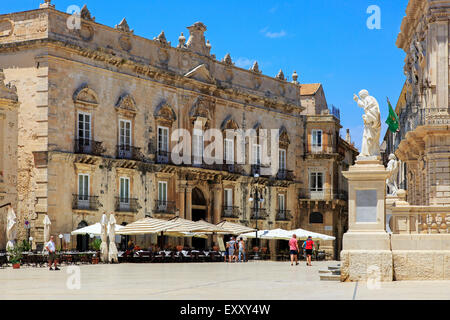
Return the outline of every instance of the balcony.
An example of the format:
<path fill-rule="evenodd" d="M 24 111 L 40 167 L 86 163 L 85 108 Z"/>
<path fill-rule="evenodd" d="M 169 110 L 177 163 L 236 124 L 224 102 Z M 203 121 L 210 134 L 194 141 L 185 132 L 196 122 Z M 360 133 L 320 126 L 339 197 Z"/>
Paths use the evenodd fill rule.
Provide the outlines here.
<path fill-rule="evenodd" d="M 158 150 L 155 155 L 155 163 L 158 164 L 172 164 L 171 153 L 167 151 Z"/>
<path fill-rule="evenodd" d="M 436 235 L 441 234 L 447 237 L 450 232 L 450 214 L 447 206 L 415 206 L 405 205 L 405 206 L 392 207 L 392 217 L 389 223 L 393 234 L 405 234 Z M 421 240 L 425 240 L 424 236 Z"/>
<path fill-rule="evenodd" d="M 289 210 L 277 210 L 276 215 L 276 221 L 290 221 L 292 218 L 291 211 Z"/>
<path fill-rule="evenodd" d="M 171 201 L 157 200 L 156 202 L 156 206 L 154 212 L 158 214 L 170 214 L 172 215 L 176 213 L 176 203 L 175 201 Z"/>
<path fill-rule="evenodd" d="M 138 202 L 138 199 L 116 197 L 116 212 L 118 212 L 137 213 L 138 211 L 141 207 Z"/>
<path fill-rule="evenodd" d="M 223 206 L 222 214 L 222 218 L 239 218 L 240 212 L 239 207 L 233 206 Z"/>
<path fill-rule="evenodd" d="M 79 210 L 96 211 L 102 206 L 99 201 L 99 197 L 97 196 L 90 196 L 73 194 L 72 209 L 75 210 Z"/>
<path fill-rule="evenodd" d="M 282 180 L 293 181 L 294 179 L 294 174 L 292 170 L 280 169 L 277 174 L 276 177 L 278 180 Z"/>
<path fill-rule="evenodd" d="M 268 215 L 267 212 L 268 211 L 264 208 L 251 208 L 251 217 L 249 217 L 253 220 L 266 220 Z"/>
<path fill-rule="evenodd" d="M 348 200 L 348 192 L 344 190 L 336 191 L 335 191 L 328 189 L 324 189 L 320 190 L 320 189 L 314 191 L 309 189 L 300 189 L 299 199 L 304 200 Z"/>
<path fill-rule="evenodd" d="M 86 139 L 76 139 L 75 142 L 75 153 L 80 154 L 87 154 L 91 155 L 100 156 L 107 151 L 106 150 L 102 145 L 102 142 Z"/>
<path fill-rule="evenodd" d="M 125 159 L 130 160 L 141 161 L 143 160 L 143 156 L 141 152 L 140 153 L 140 148 L 135 147 L 128 145 L 118 145 L 117 148 L 117 159 Z"/>

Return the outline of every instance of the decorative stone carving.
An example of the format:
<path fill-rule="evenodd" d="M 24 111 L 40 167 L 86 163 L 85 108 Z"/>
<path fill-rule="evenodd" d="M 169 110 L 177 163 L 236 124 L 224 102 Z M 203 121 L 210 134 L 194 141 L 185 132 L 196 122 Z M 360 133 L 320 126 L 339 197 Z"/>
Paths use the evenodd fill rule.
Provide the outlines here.
<path fill-rule="evenodd" d="M 297 84 L 299 84 L 298 79 L 298 75 L 296 71 L 294 71 L 294 73 L 292 75 L 292 79 L 293 79 L 292 83 Z"/>
<path fill-rule="evenodd" d="M 395 155 L 390 153 L 389 158 L 389 162 L 387 166 L 387 169 L 390 173 L 390 175 L 386 181 L 388 188 L 389 186 L 390 193 L 391 195 L 396 196 L 398 191 L 397 182 L 397 178 L 399 170 L 398 161 Z"/>
<path fill-rule="evenodd" d="M 285 81 L 286 79 L 282 70 L 280 69 L 279 73 L 276 75 L 276 79 L 282 80 Z"/>
<path fill-rule="evenodd" d="M 204 33 L 207 29 L 205 25 L 201 22 L 197 22 L 192 25 L 193 26 L 188 27 L 189 33 L 190 31 L 190 36 L 187 43 L 187 48 L 192 51 L 202 55 L 209 56 L 210 54 L 210 47 L 208 48 L 206 44 L 205 39 Z"/>
<path fill-rule="evenodd" d="M 99 103 L 98 100 L 99 102 L 98 96 L 95 91 L 90 88 L 87 84 L 83 84 L 80 88 L 76 90 L 73 96 L 73 100 L 75 104 L 77 104 L 89 107 L 97 107 Z"/>
<path fill-rule="evenodd" d="M 204 130 L 205 129 L 209 128 L 210 121 L 212 117 L 211 118 L 211 114 L 213 110 L 213 105 L 211 101 L 209 101 L 203 97 L 198 97 L 191 110 L 189 114 L 191 119 L 192 124 L 196 121 L 201 121 L 204 126 Z"/>
<path fill-rule="evenodd" d="M 126 33 L 129 33 L 133 34 L 134 32 L 134 30 L 130 29 L 130 28 L 126 20 L 126 18 L 123 18 L 121 22 L 117 25 L 116 24 L 115 29 L 119 30 Z"/>
<path fill-rule="evenodd" d="M 361 90 L 359 93 L 359 98 L 355 93 L 354 98 L 355 102 L 357 102 L 358 106 L 364 109 L 365 114 L 363 116 L 364 126 L 364 130 L 362 148 L 361 153 L 359 157 L 365 158 L 370 157 L 380 157 L 380 144 L 379 144 L 381 129 L 380 112 L 379 105 L 377 101 L 374 97 L 370 96 L 368 90 Z"/>
<path fill-rule="evenodd" d="M 282 149 L 283 148 L 287 149 L 290 143 L 290 141 L 288 133 L 285 127 L 283 126 L 280 130 L 279 143 L 279 145 Z"/>
<path fill-rule="evenodd" d="M 211 76 L 210 72 L 205 64 L 202 64 L 185 74 L 185 77 L 190 78 L 191 78 L 204 82 L 211 83 L 215 83 L 215 79 Z"/>
<path fill-rule="evenodd" d="M 239 127 L 237 123 L 233 120 L 231 115 L 228 115 L 224 120 L 221 125 L 221 130 L 235 130 L 239 129 Z"/>
<path fill-rule="evenodd" d="M 259 68 L 258 62 L 256 60 L 250 69 L 252 71 L 256 73 L 257 73 L 261 74 L 262 72 Z"/>
<path fill-rule="evenodd" d="M 154 41 L 158 42 L 161 46 L 165 47 L 169 47 L 171 46 L 171 42 L 168 42 L 165 35 L 164 31 L 162 31 L 155 39 L 154 37 Z"/>
<path fill-rule="evenodd" d="M 3 71 L 3 69 L 0 69 L 0 104 L 11 107 L 17 104 L 18 100 L 17 89 L 14 85 L 4 83 L 5 77 Z"/>
<path fill-rule="evenodd" d="M 49 8 L 53 8 L 56 6 L 52 4 L 51 5 L 51 0 L 44 0 L 44 3 L 40 4 L 40 9 Z"/>
<path fill-rule="evenodd" d="M 182 32 L 178 39 L 179 41 L 179 45 L 178 43 L 177 48 L 185 49 L 187 48 L 186 45 L 186 39 L 183 33 L 184 32 Z"/>
<path fill-rule="evenodd" d="M 119 99 L 115 107 L 118 112 L 126 115 L 133 116 L 137 113 L 137 109 L 136 104 L 134 100 L 131 95 L 127 94 L 123 94 Z"/>
<path fill-rule="evenodd" d="M 176 119 L 176 115 L 173 109 L 167 102 L 163 101 L 163 102 L 159 104 L 155 111 L 154 115 L 156 120 L 160 122 L 163 122 L 171 126 L 172 124 Z"/>
<path fill-rule="evenodd" d="M 233 63 L 231 57 L 229 53 L 227 53 L 223 59 L 222 62 L 223 62 L 228 65 L 233 65 Z"/>
<path fill-rule="evenodd" d="M 14 22 L 9 19 L 1 19 L 0 22 L 0 38 L 12 36 L 14 29 Z"/>
<path fill-rule="evenodd" d="M 95 17 L 91 16 L 91 14 L 88 8 L 87 9 L 87 5 L 84 5 L 81 10 L 80 13 L 81 18 L 87 20 L 94 22 L 95 22 Z"/>

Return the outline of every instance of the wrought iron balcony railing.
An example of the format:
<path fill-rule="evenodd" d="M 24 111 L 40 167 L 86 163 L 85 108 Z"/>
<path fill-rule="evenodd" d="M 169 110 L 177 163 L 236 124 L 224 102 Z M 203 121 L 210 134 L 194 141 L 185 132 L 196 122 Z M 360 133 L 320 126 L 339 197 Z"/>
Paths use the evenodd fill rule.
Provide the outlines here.
<path fill-rule="evenodd" d="M 171 214 L 175 214 L 176 212 L 176 203 L 175 201 L 171 201 L 157 200 L 156 202 L 156 206 L 154 212 L 156 213 Z"/>
<path fill-rule="evenodd" d="M 102 142 L 86 139 L 76 139 L 75 142 L 75 153 L 80 154 L 86 154 L 100 156 L 107 151 L 106 150 L 102 145 Z"/>
<path fill-rule="evenodd" d="M 94 196 L 80 195 L 74 194 L 73 197 L 72 205 L 72 209 L 77 210 L 81 210 L 96 211 L 102 206 L 99 201 L 99 197 L 98 196 Z"/>
<path fill-rule="evenodd" d="M 143 156 L 139 148 L 128 145 L 118 145 L 117 148 L 117 158 L 120 159 L 125 159 L 132 160 L 141 161 L 143 160 Z"/>
<path fill-rule="evenodd" d="M 239 207 L 235 206 L 223 206 L 222 217 L 225 218 L 239 218 L 240 212 Z"/>
<path fill-rule="evenodd" d="M 344 190 L 337 191 L 324 188 L 324 189 L 311 190 L 309 189 L 301 189 L 299 195 L 299 199 L 304 200 L 348 200 L 348 192 Z"/>
<path fill-rule="evenodd" d="M 292 218 L 291 211 L 289 210 L 277 210 L 276 215 L 276 221 L 290 221 Z"/>
<path fill-rule="evenodd" d="M 137 213 L 141 207 L 138 202 L 138 199 L 132 198 L 128 198 L 116 197 L 116 212 L 128 212 Z"/>
<path fill-rule="evenodd" d="M 266 220 L 268 216 L 267 211 L 265 208 L 251 208 L 251 219 L 254 220 Z"/>
<path fill-rule="evenodd" d="M 172 164 L 171 153 L 167 151 L 158 150 L 155 155 L 155 162 L 158 164 Z"/>
<path fill-rule="evenodd" d="M 294 179 L 294 172 L 292 170 L 280 169 L 277 174 L 277 176 L 276 176 L 278 180 L 282 180 L 293 181 Z"/>

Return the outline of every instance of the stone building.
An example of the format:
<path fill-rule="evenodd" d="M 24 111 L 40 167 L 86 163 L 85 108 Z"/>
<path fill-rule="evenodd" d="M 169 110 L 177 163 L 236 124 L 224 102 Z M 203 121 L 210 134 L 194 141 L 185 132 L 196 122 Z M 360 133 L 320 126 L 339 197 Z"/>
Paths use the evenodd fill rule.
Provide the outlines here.
<path fill-rule="evenodd" d="M 212 45 L 205 38 L 206 26 L 200 21 L 190 26 L 188 40 L 182 33 L 176 46 L 168 42 L 163 31 L 152 40 L 136 36 L 124 19 L 113 28 L 97 23 L 85 5 L 77 17 L 57 10 L 47 0 L 39 9 L 0 16 L 0 64 L 8 81 L 16 86 L 20 104 L 18 115 L 18 173 L 19 199 L 17 209 L 20 220 L 32 220 L 32 233 L 37 243 L 42 242 L 43 218 L 47 213 L 52 221 L 51 230 L 53 234 L 66 234 L 75 229 L 98 222 L 104 212 L 114 212 L 119 224 L 126 224 L 148 216 L 167 219 L 177 216 L 195 220 L 204 219 L 215 224 L 225 219 L 261 229 L 293 229 L 299 226 L 303 212 L 299 208 L 298 196 L 308 179 L 305 175 L 306 125 L 315 126 L 303 112 L 301 87 L 294 72 L 292 83 L 287 81 L 282 71 L 274 78 L 263 75 L 256 62 L 249 71 L 236 67 L 228 53 L 220 62 L 211 52 Z M 254 129 L 257 139 L 240 144 L 236 137 L 226 137 L 223 142 L 225 157 L 235 164 L 186 163 L 176 166 L 170 153 L 177 143 L 170 138 L 179 129 L 185 129 L 191 135 L 194 158 L 208 148 L 208 141 L 202 130 L 217 129 L 221 131 Z M 338 137 L 340 125 L 338 119 L 324 115 L 319 127 L 332 134 L 327 143 L 334 148 L 327 164 L 336 176 L 340 165 L 332 163 L 341 150 L 348 162 L 356 150 Z M 277 129 L 279 133 L 279 171 L 267 173 L 262 158 L 265 130 Z M 79 236 L 69 245 L 85 250 L 88 238 Z M 249 201 L 257 188 L 264 200 L 256 205 Z M 243 154 L 245 159 L 257 159 L 256 163 L 237 163 L 236 159 Z M 330 212 L 340 212 L 339 206 L 329 204 Z M 338 189 L 339 178 L 335 177 L 329 182 Z M 203 246 L 202 239 L 193 239 L 194 245 Z M 150 236 L 139 240 L 147 242 L 156 240 Z M 334 229 L 323 229 L 328 234 L 334 234 Z"/>
<path fill-rule="evenodd" d="M 386 164 L 389 154 L 394 153 L 399 160 L 399 173 L 396 179 L 400 190 L 397 196 L 387 196 L 387 213 L 392 215 L 389 224 L 393 234 L 391 238 L 396 280 L 443 279 L 449 279 L 450 249 L 449 227 L 450 223 L 450 148 L 449 61 L 449 36 L 450 2 L 431 0 L 410 0 L 406 12 L 396 44 L 401 49 L 405 51 L 406 55 L 404 68 L 406 79 L 395 109 L 400 121 L 400 130 L 396 133 L 387 132 L 384 139 L 384 160 Z"/>

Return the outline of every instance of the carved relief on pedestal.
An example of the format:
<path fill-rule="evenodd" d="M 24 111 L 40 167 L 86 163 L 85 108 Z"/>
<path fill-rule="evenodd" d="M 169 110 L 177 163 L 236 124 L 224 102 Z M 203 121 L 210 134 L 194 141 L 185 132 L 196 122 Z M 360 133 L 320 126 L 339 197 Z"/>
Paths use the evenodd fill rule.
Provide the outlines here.
<path fill-rule="evenodd" d="M 9 19 L 1 19 L 0 22 L 0 38 L 8 37 L 12 35 L 14 30 L 14 22 Z"/>

